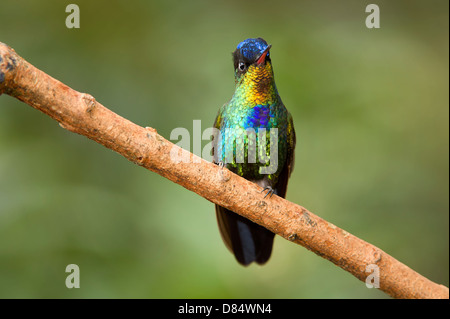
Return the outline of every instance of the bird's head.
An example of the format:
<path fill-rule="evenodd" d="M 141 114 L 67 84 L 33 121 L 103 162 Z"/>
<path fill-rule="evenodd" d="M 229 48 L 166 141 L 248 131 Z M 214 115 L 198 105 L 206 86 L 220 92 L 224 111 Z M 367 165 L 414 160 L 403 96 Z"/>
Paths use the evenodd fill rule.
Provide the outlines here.
<path fill-rule="evenodd" d="M 269 49 L 271 48 L 263 38 L 250 38 L 239 43 L 236 49 L 233 53 L 233 60 L 234 64 L 236 85 L 244 88 L 253 94 L 259 95 L 269 93 L 274 87 L 274 79 Z"/>

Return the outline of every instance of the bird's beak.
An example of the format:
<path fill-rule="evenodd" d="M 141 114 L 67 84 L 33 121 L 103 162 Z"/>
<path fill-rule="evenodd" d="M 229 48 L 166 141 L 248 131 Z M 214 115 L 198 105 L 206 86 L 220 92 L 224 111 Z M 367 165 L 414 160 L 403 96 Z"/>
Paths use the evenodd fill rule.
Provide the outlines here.
<path fill-rule="evenodd" d="M 266 49 L 263 51 L 259 57 L 256 62 L 257 65 L 261 65 L 264 62 L 267 55 L 272 46 L 273 45 L 268 45 Z"/>

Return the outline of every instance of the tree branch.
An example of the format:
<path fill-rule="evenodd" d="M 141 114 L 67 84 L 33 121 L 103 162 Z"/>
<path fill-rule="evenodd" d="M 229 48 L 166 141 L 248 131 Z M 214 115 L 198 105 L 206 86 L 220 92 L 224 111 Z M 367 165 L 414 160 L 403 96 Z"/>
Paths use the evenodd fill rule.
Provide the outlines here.
<path fill-rule="evenodd" d="M 162 137 L 152 128 L 143 128 L 116 114 L 103 106 L 90 95 L 76 91 L 36 68 L 22 58 L 11 48 L 0 42 L 0 94 L 5 93 L 18 99 L 58 121 L 63 128 L 91 139 L 120 154 L 134 163 L 150 170 L 194 192 L 212 202 L 227 208 L 263 226 L 286 239 L 303 246 L 347 271 L 364 282 L 371 272 L 366 272 L 367 265 L 375 265 L 379 267 L 379 277 L 380 289 L 395 298 L 449 298 L 449 288 L 430 281 L 378 248 L 335 226 L 310 212 L 303 207 L 276 196 L 265 199 L 259 186 L 190 153 L 191 163 L 176 163 L 171 160 L 170 153 L 172 149 L 187 152 Z"/>

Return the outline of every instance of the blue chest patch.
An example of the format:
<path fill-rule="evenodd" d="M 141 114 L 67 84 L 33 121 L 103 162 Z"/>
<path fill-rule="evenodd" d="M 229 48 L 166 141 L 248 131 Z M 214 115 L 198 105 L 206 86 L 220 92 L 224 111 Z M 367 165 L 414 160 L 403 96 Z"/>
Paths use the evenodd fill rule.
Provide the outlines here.
<path fill-rule="evenodd" d="M 270 105 L 258 105 L 253 108 L 248 116 L 246 123 L 245 128 L 269 128 L 273 125 L 268 125 L 271 117 L 271 109 Z"/>

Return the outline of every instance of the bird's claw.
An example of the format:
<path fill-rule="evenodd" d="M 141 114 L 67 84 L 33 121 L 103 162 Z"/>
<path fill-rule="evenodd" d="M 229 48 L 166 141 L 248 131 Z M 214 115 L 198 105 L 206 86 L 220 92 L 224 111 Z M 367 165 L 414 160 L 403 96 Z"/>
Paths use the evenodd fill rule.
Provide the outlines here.
<path fill-rule="evenodd" d="M 219 161 L 221 162 L 215 163 L 219 166 L 219 170 L 217 172 L 218 175 L 223 182 L 227 182 L 231 177 L 231 173 L 229 170 L 225 169 L 225 164 L 223 161 Z"/>
<path fill-rule="evenodd" d="M 262 193 L 266 191 L 267 191 L 266 195 L 263 197 L 265 198 L 270 194 L 269 198 L 271 198 L 275 192 L 275 191 L 271 186 L 267 186 L 260 192 Z"/>

